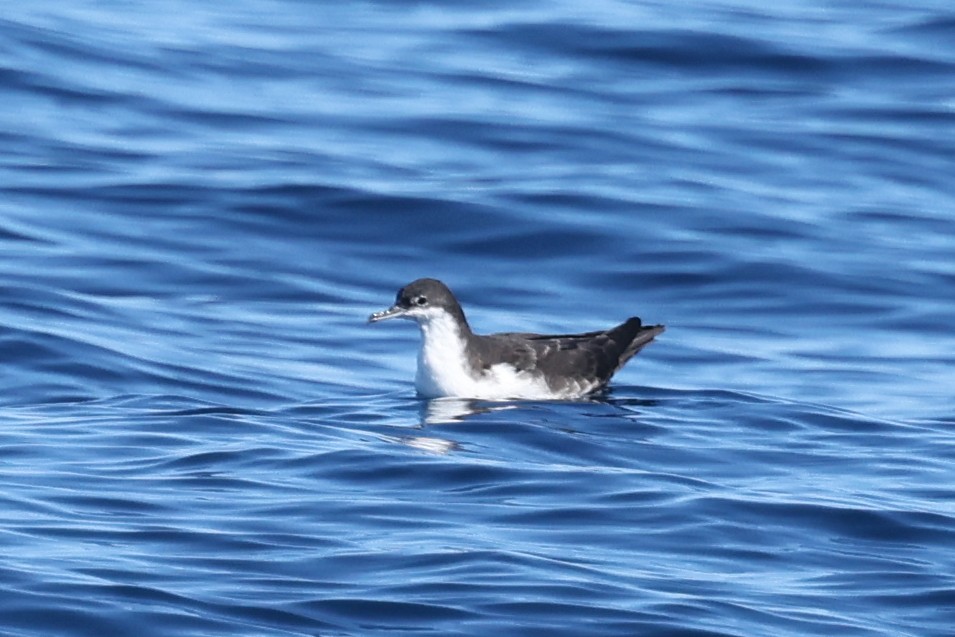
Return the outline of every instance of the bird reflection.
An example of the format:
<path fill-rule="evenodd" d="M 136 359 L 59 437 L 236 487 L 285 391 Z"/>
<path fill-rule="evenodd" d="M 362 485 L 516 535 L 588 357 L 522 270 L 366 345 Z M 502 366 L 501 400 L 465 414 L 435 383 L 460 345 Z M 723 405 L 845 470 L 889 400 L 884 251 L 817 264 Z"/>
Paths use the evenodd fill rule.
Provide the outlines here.
<path fill-rule="evenodd" d="M 462 422 L 471 416 L 516 408 L 516 405 L 509 403 L 494 403 L 469 399 L 453 398 L 446 397 L 432 399 L 424 402 L 421 408 L 421 417 L 422 425 L 435 425 Z"/>
<path fill-rule="evenodd" d="M 419 450 L 438 455 L 445 455 L 460 448 L 460 444 L 454 441 L 436 437 L 420 436 L 405 436 L 397 438 L 397 441 L 403 444 Z"/>
<path fill-rule="evenodd" d="M 419 429 L 440 425 L 459 423 L 475 415 L 516 408 L 515 404 L 501 403 L 490 403 L 478 400 L 442 397 L 421 402 Z M 414 435 L 395 438 L 399 443 L 433 454 L 444 455 L 460 449 L 461 445 L 457 442 L 443 437 L 435 436 Z"/>

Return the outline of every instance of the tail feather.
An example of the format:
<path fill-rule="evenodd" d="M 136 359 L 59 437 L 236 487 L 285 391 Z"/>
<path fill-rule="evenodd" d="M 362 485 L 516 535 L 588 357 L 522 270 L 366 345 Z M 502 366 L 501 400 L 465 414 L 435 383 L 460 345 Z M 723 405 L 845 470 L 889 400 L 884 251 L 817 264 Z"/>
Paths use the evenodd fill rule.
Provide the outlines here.
<path fill-rule="evenodd" d="M 665 331 L 665 326 L 661 325 L 643 326 L 641 320 L 636 317 L 632 317 L 612 331 L 613 336 L 624 342 L 629 341 L 619 357 L 614 373 L 624 366 L 627 362 L 660 334 Z"/>

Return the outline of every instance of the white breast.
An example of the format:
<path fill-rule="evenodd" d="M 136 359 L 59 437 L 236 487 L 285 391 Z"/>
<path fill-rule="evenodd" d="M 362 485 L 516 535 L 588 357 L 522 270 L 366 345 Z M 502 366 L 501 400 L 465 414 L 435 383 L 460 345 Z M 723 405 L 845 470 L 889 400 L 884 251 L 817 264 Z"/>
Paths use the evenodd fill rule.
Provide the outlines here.
<path fill-rule="evenodd" d="M 518 371 L 508 364 L 497 364 L 482 373 L 471 369 L 465 351 L 465 341 L 453 319 L 442 309 L 418 320 L 422 335 L 416 378 L 416 387 L 419 394 L 428 397 L 450 397 L 496 399 L 518 398 L 529 399 L 550 399 L 564 397 L 553 394 L 542 379 L 535 375 Z"/>

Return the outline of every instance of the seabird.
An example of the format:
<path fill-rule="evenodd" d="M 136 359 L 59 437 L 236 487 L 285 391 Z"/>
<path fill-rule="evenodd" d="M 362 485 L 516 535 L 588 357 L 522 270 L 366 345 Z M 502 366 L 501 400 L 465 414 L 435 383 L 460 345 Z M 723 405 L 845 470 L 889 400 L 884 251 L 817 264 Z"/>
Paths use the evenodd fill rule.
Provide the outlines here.
<path fill-rule="evenodd" d="M 632 317 L 621 324 L 607 330 L 576 334 L 546 335 L 523 333 L 476 334 L 471 329 L 459 303 L 449 288 L 437 279 L 421 278 L 401 288 L 392 307 L 370 315 L 369 322 L 398 318 L 415 320 L 421 331 L 422 339 L 417 361 L 416 386 L 418 393 L 425 397 L 452 397 L 496 400 L 513 399 L 568 399 L 579 398 L 598 391 L 605 387 L 615 372 L 665 329 L 663 325 L 643 326 L 640 318 Z"/>

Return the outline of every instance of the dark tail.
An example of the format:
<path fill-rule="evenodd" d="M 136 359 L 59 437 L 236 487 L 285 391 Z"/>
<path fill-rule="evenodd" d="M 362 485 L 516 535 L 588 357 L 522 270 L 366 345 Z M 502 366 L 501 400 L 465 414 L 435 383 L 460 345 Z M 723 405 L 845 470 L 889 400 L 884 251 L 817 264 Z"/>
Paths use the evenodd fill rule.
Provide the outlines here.
<path fill-rule="evenodd" d="M 658 335 L 665 331 L 665 326 L 661 325 L 643 326 L 640 317 L 631 317 L 626 322 L 611 330 L 612 336 L 615 340 L 628 343 L 620 355 L 615 371 L 619 370 L 635 355 L 653 340 Z"/>

